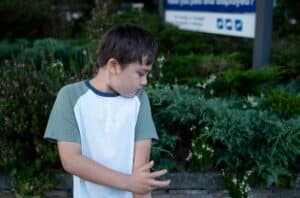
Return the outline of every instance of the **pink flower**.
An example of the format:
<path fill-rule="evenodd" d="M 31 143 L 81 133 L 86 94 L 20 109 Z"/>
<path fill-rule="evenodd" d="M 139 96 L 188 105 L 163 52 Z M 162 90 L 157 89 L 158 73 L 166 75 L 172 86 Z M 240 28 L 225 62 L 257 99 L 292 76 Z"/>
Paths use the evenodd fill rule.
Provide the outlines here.
<path fill-rule="evenodd" d="M 25 66 L 25 64 L 23 63 L 19 63 L 18 65 L 17 63 L 17 68 L 24 68 Z"/>
<path fill-rule="evenodd" d="M 20 82 L 14 81 L 13 82 L 14 86 L 17 88 L 20 86 L 19 83 Z"/>

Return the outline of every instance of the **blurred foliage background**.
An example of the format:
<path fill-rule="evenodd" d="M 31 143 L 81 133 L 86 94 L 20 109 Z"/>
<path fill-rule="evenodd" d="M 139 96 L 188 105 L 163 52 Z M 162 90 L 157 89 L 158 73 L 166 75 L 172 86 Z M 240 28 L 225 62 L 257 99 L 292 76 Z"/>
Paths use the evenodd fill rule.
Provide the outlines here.
<path fill-rule="evenodd" d="M 161 139 L 154 143 L 151 158 L 156 161 L 156 169 L 167 168 L 173 171 L 218 171 L 222 173 L 228 189 L 239 197 L 245 196 L 246 188 L 245 182 L 251 186 L 277 186 L 292 187 L 295 183 L 295 173 L 299 171 L 300 153 L 300 55 L 299 3 L 292 0 L 274 0 L 274 8 L 272 42 L 272 51 L 269 65 L 255 70 L 251 68 L 253 39 L 215 35 L 181 30 L 163 21 L 159 16 L 158 1 L 100 1 L 67 0 L 63 1 L 51 0 L 39 1 L 1 0 L 0 5 L 0 116 L 0 171 L 8 173 L 16 179 L 15 193 L 21 195 L 40 195 L 56 186 L 55 173 L 62 171 L 55 144 L 44 141 L 43 136 L 47 120 L 58 90 L 65 84 L 87 79 L 94 75 L 97 68 L 95 60 L 97 45 L 106 29 L 117 23 L 134 23 L 151 31 L 159 44 L 159 57 L 149 77 L 149 84 L 146 88 L 150 98 L 153 110 L 153 116 Z M 139 6 L 138 2 L 143 2 L 143 9 Z"/>

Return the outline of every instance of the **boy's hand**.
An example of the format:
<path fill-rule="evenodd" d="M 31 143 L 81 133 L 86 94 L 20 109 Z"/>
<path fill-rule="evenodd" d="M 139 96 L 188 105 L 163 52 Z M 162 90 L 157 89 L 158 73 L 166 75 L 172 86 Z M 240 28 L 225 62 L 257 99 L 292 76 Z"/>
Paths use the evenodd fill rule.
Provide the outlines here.
<path fill-rule="evenodd" d="M 170 184 L 170 180 L 165 180 L 163 181 L 154 179 L 167 173 L 166 169 L 158 171 L 152 172 L 151 173 L 150 170 L 153 166 L 155 162 L 151 161 L 140 168 L 135 170 L 129 178 L 128 185 L 129 191 L 136 193 L 142 194 L 146 194 L 157 188 L 160 188 L 168 186 Z"/>

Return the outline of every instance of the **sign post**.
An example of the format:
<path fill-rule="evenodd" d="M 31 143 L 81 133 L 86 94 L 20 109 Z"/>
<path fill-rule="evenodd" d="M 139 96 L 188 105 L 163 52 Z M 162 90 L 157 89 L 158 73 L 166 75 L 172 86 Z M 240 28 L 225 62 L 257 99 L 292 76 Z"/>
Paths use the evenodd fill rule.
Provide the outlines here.
<path fill-rule="evenodd" d="M 252 66 L 254 68 L 262 67 L 264 65 L 268 64 L 270 54 L 272 38 L 272 16 L 273 0 L 259 0 L 261 1 L 257 1 L 256 12 L 256 27 L 253 51 L 253 55 Z"/>

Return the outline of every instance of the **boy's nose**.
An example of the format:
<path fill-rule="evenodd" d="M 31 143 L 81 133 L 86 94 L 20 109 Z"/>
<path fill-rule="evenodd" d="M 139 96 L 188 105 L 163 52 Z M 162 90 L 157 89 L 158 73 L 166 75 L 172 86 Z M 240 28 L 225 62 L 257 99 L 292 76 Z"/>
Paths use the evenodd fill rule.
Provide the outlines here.
<path fill-rule="evenodd" d="M 143 86 L 147 85 L 147 78 L 145 76 L 142 80 L 141 85 Z"/>

